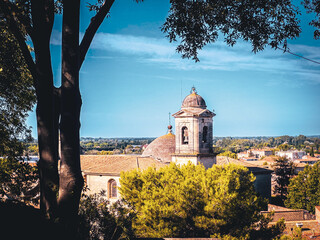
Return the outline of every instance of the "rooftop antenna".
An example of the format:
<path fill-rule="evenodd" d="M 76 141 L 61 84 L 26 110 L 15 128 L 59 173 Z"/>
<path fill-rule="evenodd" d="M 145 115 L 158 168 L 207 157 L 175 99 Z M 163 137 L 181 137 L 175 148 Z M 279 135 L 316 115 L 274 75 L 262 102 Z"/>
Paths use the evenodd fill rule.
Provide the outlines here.
<path fill-rule="evenodd" d="M 180 79 L 180 84 L 181 82 L 180 86 L 181 84 L 181 92 L 180 90 L 181 94 L 181 104 L 183 100 L 182 99 L 182 79 Z"/>

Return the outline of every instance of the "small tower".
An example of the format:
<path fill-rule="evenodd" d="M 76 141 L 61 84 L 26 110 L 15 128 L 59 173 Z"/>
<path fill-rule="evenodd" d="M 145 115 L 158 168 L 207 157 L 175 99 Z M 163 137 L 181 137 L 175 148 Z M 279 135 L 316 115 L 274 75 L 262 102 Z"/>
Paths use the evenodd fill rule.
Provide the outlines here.
<path fill-rule="evenodd" d="M 207 169 L 217 162 L 212 150 L 213 124 L 214 113 L 208 110 L 204 100 L 201 96 L 197 94 L 196 89 L 193 87 L 190 94 L 185 98 L 182 104 L 181 110 L 174 114 L 175 120 L 176 137 L 175 154 L 172 155 L 172 162 L 175 162 L 179 164 L 186 164 L 189 160 L 194 164 L 203 164 Z"/>

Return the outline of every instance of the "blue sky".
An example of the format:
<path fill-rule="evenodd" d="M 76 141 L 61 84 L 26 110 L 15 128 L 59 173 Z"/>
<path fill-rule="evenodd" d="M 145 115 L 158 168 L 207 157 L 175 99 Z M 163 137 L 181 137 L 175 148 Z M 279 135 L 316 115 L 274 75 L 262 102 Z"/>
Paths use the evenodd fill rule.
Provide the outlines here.
<path fill-rule="evenodd" d="M 95 38 L 80 72 L 80 86 L 83 102 L 81 116 L 81 137 L 156 137 L 166 133 L 169 111 L 172 115 L 180 109 L 183 98 L 188 95 L 193 84 L 205 100 L 209 110 L 214 109 L 217 115 L 214 119 L 214 136 L 250 136 L 307 135 L 320 134 L 320 65 L 309 62 L 278 50 L 267 49 L 256 54 L 252 53 L 250 43 L 238 42 L 233 48 L 229 47 L 221 40 L 204 48 L 199 54 L 200 63 L 185 59 L 175 52 L 176 45 L 169 42 L 159 28 L 164 22 L 170 6 L 168 0 L 147 0 L 138 4 L 132 0 L 117 0 L 112 8 L 109 17 L 105 20 Z M 320 41 L 313 40 L 313 29 L 306 24 L 311 19 L 302 14 L 303 31 L 300 38 L 290 42 L 289 46 L 292 52 L 320 61 Z M 60 84 L 61 40 L 61 17 L 57 16 L 51 43 L 53 68 L 56 86 Z M 92 14 L 88 13 L 84 2 L 81 11 L 81 31 L 84 32 Z M 35 113 L 31 113 L 28 122 L 32 127 L 34 137 L 36 137 L 36 126 Z"/>

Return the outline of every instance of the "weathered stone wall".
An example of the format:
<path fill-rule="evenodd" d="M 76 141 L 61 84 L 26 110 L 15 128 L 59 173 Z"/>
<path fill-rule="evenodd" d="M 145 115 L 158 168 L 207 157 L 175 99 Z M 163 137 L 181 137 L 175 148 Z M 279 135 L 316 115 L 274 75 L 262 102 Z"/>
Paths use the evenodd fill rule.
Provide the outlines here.
<path fill-rule="evenodd" d="M 211 167 L 215 164 L 216 164 L 216 158 L 215 156 L 205 157 L 199 156 L 198 163 L 199 164 L 205 165 L 203 166 L 207 169 Z"/>
<path fill-rule="evenodd" d="M 120 177 L 119 176 L 115 176 L 97 175 L 86 175 L 85 177 L 87 185 L 87 186 L 89 189 L 88 194 L 91 194 L 100 193 L 102 190 L 106 192 L 106 198 L 110 200 L 112 202 L 117 200 L 120 199 L 120 195 L 118 191 L 117 198 L 109 198 L 108 183 L 111 179 L 114 179 L 116 181 L 117 185 L 117 187 L 120 187 L 120 180 L 119 182 Z"/>
<path fill-rule="evenodd" d="M 196 154 L 195 156 L 181 156 L 173 155 L 172 158 L 172 162 L 173 162 L 179 165 L 184 165 L 188 164 L 189 160 L 192 164 L 197 165 L 197 158 Z"/>
<path fill-rule="evenodd" d="M 175 119 L 176 133 L 176 153 L 194 153 L 199 152 L 199 149 L 195 146 L 197 146 L 197 135 L 193 134 L 199 131 L 198 126 L 197 119 L 191 118 L 192 117 L 187 117 L 185 118 L 177 118 Z M 182 144 L 182 128 L 187 126 L 188 130 L 188 144 Z"/>
<path fill-rule="evenodd" d="M 176 149 L 175 154 L 184 153 L 208 153 L 212 152 L 213 125 L 213 121 L 212 118 L 206 118 L 188 117 L 178 118 L 178 116 L 175 120 L 176 132 Z M 182 128 L 187 126 L 188 130 L 188 135 L 189 139 L 188 144 L 182 144 Z M 203 143 L 203 130 L 204 126 L 207 126 L 207 141 Z"/>

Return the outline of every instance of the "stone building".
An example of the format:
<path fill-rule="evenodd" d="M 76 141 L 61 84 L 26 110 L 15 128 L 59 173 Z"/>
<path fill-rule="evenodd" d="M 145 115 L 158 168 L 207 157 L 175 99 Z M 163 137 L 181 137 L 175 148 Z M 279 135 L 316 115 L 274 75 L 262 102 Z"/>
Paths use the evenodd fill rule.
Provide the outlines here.
<path fill-rule="evenodd" d="M 271 149 L 251 149 L 244 152 L 241 152 L 237 154 L 239 160 L 240 159 L 244 159 L 244 160 L 249 157 L 251 158 L 253 157 L 259 159 L 261 159 L 263 157 L 271 156 L 273 153 Z"/>
<path fill-rule="evenodd" d="M 205 101 L 201 96 L 197 94 L 196 89 L 193 87 L 190 94 L 184 98 L 181 108 L 177 113 L 173 114 L 175 118 L 175 123 L 176 135 L 172 134 L 172 126 L 168 126 L 168 134 L 167 134 L 156 139 L 146 148 L 142 155 L 145 157 L 151 157 L 165 163 L 174 162 L 178 164 L 187 164 L 189 161 L 195 165 L 202 164 L 207 168 L 209 168 L 216 163 L 216 154 L 214 154 L 212 149 L 213 127 L 213 118 L 215 114 L 207 109 Z"/>
<path fill-rule="evenodd" d="M 315 206 L 315 215 L 314 215 L 303 209 L 291 209 L 279 206 L 268 204 L 268 211 L 262 211 L 261 213 L 265 215 L 273 213 L 272 220 L 268 225 L 271 226 L 275 224 L 278 220 L 282 219 L 285 221 L 285 225 L 284 234 L 292 234 L 293 230 L 296 226 L 300 227 L 302 232 L 302 239 L 320 239 L 320 216 L 319 214 L 320 206 Z"/>
<path fill-rule="evenodd" d="M 216 156 L 213 152 L 212 146 L 213 130 L 213 118 L 216 114 L 207 109 L 206 102 L 201 96 L 197 94 L 196 89 L 193 87 L 190 94 L 185 97 L 180 110 L 173 115 L 175 118 L 175 134 L 172 133 L 172 126 L 168 126 L 168 133 L 157 138 L 146 147 L 142 155 L 111 155 L 106 156 L 96 155 L 81 155 L 81 167 L 88 187 L 91 193 L 96 193 L 102 190 L 106 192 L 107 197 L 110 201 L 114 201 L 120 198 L 117 190 L 120 185 L 120 172 L 135 169 L 145 169 L 152 166 L 159 168 L 167 165 L 172 162 L 179 164 L 187 164 L 189 161 L 196 165 L 203 164 L 207 169 L 217 163 Z M 253 172 L 257 179 L 255 183 L 256 190 L 266 197 L 270 197 L 270 193 L 271 189 L 270 185 L 271 177 L 270 170 L 248 166 L 249 170 Z"/>
<path fill-rule="evenodd" d="M 130 155 L 80 155 L 82 173 L 85 181 L 85 183 L 88 188 L 88 193 L 91 194 L 98 193 L 104 191 L 107 199 L 111 202 L 117 201 L 120 197 L 118 192 L 118 188 L 120 185 L 120 173 L 123 171 L 129 171 L 135 169 L 145 170 L 149 167 L 154 167 L 157 169 L 167 165 L 152 158 Z"/>
<path fill-rule="evenodd" d="M 307 154 L 306 153 L 305 151 L 291 150 L 287 150 L 289 151 L 282 151 L 276 152 L 275 156 L 285 157 L 290 160 L 293 161 L 297 159 L 300 159 Z"/>
<path fill-rule="evenodd" d="M 172 157 L 172 162 L 179 164 L 185 164 L 189 161 L 196 165 L 203 164 L 207 168 L 212 167 L 212 165 L 216 163 L 215 156 L 212 149 L 213 127 L 213 118 L 215 114 L 207 109 L 206 103 L 202 97 L 198 95 L 194 86 L 190 95 L 185 98 L 182 104 L 181 110 L 174 114 L 175 120 L 176 137 L 175 141 L 175 151 Z"/>
<path fill-rule="evenodd" d="M 117 190 L 120 185 L 120 172 L 125 171 L 129 171 L 133 169 L 145 169 L 151 166 L 158 168 L 165 166 L 172 162 L 179 164 L 187 164 L 189 161 L 197 165 L 202 163 L 207 169 L 216 163 L 216 156 L 212 150 L 213 126 L 213 118 L 215 114 L 207 109 L 205 101 L 201 96 L 197 94 L 196 89 L 193 87 L 191 92 L 184 100 L 182 104 L 181 110 L 174 114 L 176 128 L 176 134 L 172 134 L 172 126 L 168 126 L 168 133 L 155 139 L 147 146 L 142 155 L 138 156 L 122 155 L 81 155 L 81 167 L 88 188 L 90 193 L 97 193 L 104 189 L 106 196 L 111 202 L 119 199 L 119 194 Z"/>
<path fill-rule="evenodd" d="M 160 137 L 159 137 L 150 143 L 143 152 L 142 155 L 144 157 L 150 157 L 161 162 L 166 163 L 170 163 L 171 161 L 172 155 L 175 151 L 176 142 L 176 138 L 174 134 L 172 132 L 172 126 L 168 126 L 168 132 L 167 134 Z"/>

